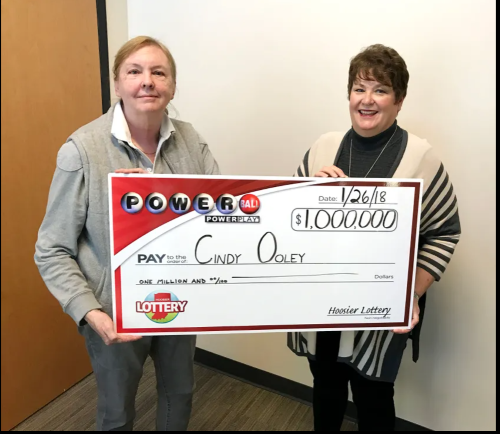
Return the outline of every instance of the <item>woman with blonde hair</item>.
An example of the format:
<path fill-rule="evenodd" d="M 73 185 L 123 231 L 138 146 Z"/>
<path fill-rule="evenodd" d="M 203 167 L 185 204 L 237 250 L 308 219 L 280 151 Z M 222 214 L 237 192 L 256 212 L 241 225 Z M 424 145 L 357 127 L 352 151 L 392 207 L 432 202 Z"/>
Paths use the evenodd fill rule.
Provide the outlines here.
<path fill-rule="evenodd" d="M 196 336 L 141 336 L 116 334 L 113 323 L 108 204 L 108 173 L 200 174 L 205 175 L 219 174 L 218 166 L 205 142 L 191 124 L 170 118 L 166 110 L 176 91 L 176 64 L 170 52 L 161 42 L 146 36 L 139 36 L 127 42 L 116 55 L 113 71 L 116 95 L 121 99 L 105 114 L 74 132 L 59 150 L 56 169 L 50 190 L 46 214 L 40 229 L 36 246 L 35 261 L 48 288 L 76 323 L 86 342 L 98 387 L 97 430 L 132 430 L 135 414 L 135 398 L 147 356 L 151 356 L 155 364 L 158 394 L 157 430 L 186 430 L 189 422 L 194 382 L 192 370 Z"/>

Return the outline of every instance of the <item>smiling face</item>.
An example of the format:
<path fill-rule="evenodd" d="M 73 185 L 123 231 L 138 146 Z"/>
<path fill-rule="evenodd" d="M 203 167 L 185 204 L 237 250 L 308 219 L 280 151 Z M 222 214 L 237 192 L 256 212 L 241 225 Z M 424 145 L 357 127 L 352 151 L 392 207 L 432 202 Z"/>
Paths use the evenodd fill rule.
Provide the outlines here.
<path fill-rule="evenodd" d="M 391 86 L 382 84 L 375 80 L 371 79 L 363 79 L 358 76 L 354 82 L 349 97 L 349 107 L 351 120 L 353 128 L 358 134 L 364 137 L 369 137 L 374 136 L 384 131 L 393 124 L 402 106 L 404 98 L 397 102 L 396 101 L 394 90 Z"/>
<path fill-rule="evenodd" d="M 118 72 L 117 78 L 115 81 L 115 93 L 122 101 L 126 111 L 139 113 L 156 112 L 164 111 L 169 103 L 173 98 L 175 91 L 175 82 L 172 76 L 171 66 L 165 54 L 159 47 L 152 45 L 148 45 L 134 52 L 124 60 Z"/>

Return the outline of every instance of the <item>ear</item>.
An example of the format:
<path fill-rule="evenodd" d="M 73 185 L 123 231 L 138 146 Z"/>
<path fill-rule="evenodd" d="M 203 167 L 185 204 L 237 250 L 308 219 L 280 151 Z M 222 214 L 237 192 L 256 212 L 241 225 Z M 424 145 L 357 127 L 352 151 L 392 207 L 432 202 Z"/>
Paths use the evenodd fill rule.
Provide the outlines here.
<path fill-rule="evenodd" d="M 398 103 L 396 103 L 398 112 L 398 114 L 401 109 L 405 98 L 402 98 Z"/>
<path fill-rule="evenodd" d="M 117 80 L 115 80 L 114 83 L 115 94 L 118 98 L 122 98 L 121 97 L 119 89 L 119 85 Z"/>

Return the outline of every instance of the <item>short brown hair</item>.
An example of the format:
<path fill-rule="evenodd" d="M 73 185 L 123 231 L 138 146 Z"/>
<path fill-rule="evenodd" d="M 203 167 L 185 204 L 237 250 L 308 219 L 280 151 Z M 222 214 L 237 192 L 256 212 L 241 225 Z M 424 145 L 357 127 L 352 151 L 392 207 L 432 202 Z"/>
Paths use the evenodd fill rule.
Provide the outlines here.
<path fill-rule="evenodd" d="M 124 44 L 119 50 L 115 57 L 113 71 L 114 80 L 116 81 L 118 78 L 120 68 L 125 60 L 132 54 L 144 47 L 149 46 L 155 46 L 161 49 L 166 56 L 170 64 L 173 81 L 176 82 L 176 64 L 172 55 L 166 46 L 159 41 L 149 36 L 137 36 Z"/>
<path fill-rule="evenodd" d="M 406 96 L 409 78 L 409 73 L 405 62 L 401 56 L 392 48 L 379 44 L 375 44 L 366 48 L 351 59 L 349 70 L 348 91 L 348 97 L 357 78 L 369 80 L 375 80 L 385 85 L 392 87 L 395 93 L 395 98 L 396 102 L 400 102 Z"/>

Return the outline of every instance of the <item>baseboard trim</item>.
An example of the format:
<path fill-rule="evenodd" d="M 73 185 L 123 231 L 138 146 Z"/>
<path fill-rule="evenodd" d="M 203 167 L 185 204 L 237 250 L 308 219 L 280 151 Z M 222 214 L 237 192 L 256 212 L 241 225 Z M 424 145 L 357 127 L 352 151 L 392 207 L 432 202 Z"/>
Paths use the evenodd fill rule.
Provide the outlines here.
<path fill-rule="evenodd" d="M 195 363 L 236 379 L 240 380 L 258 387 L 287 397 L 303 403 L 310 406 L 312 405 L 312 388 L 302 384 L 256 368 L 196 347 L 195 358 Z M 396 422 L 396 431 L 431 431 L 431 430 L 403 419 L 397 417 Z M 349 401 L 346 413 L 346 418 L 354 422 L 357 420 L 356 409 L 353 403 Z"/>

